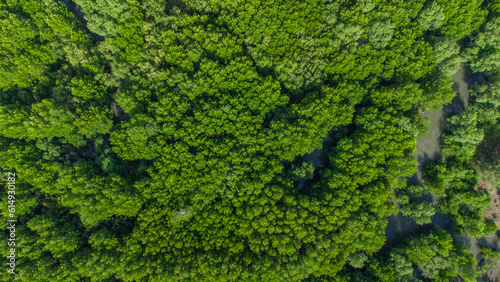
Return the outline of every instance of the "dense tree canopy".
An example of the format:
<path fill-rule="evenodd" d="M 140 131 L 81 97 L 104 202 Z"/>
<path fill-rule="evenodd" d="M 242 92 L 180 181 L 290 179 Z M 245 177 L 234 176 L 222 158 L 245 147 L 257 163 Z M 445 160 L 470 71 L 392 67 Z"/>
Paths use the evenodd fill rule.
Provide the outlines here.
<path fill-rule="evenodd" d="M 419 223 L 428 223 L 434 211 L 430 204 L 416 201 L 423 191 L 405 185 L 418 166 L 414 156 L 416 138 L 425 134 L 423 112 L 450 102 L 454 95 L 450 78 L 463 60 L 456 42 L 482 28 L 466 56 L 477 59 L 489 54 L 494 25 L 480 1 L 402 1 L 256 0 L 236 1 L 182 0 L 74 0 L 73 14 L 64 3 L 53 0 L 0 0 L 0 168 L 17 173 L 16 215 L 19 222 L 15 279 L 22 281 L 96 281 L 118 279 L 125 281 L 298 281 L 308 279 L 337 279 L 344 276 L 346 264 L 358 269 L 370 263 L 371 278 L 395 273 L 405 279 L 417 265 L 425 278 L 461 276 L 471 281 L 474 275 L 466 271 L 475 264 L 462 247 L 454 245 L 448 234 L 440 229 L 409 240 L 415 249 L 395 248 L 388 258 L 379 259 L 393 272 L 384 273 L 374 260 L 384 243 L 388 215 L 398 211 L 393 202 L 394 190 L 405 214 L 417 217 Z M 454 172 L 446 176 L 438 173 L 427 179 L 432 190 L 450 195 L 439 208 L 450 214 L 452 220 L 469 232 L 482 235 L 489 227 L 479 219 L 485 203 L 484 194 L 472 193 L 478 175 L 461 175 L 452 163 L 435 168 Z M 468 130 L 482 119 L 481 113 L 453 118 L 454 134 L 444 139 L 448 156 L 456 158 L 457 166 L 473 155 L 483 135 L 483 129 Z M 324 167 L 316 167 L 301 157 L 321 148 L 327 134 L 332 140 L 324 143 Z M 483 92 L 496 97 L 494 82 Z M 453 148 L 471 146 L 470 150 L 455 155 Z M 2 207 L 2 219 L 9 215 Z"/>

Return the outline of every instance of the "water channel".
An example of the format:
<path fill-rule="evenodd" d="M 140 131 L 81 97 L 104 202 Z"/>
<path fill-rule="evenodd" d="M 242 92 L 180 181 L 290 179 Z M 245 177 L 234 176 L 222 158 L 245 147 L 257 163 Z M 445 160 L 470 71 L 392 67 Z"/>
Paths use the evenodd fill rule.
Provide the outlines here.
<path fill-rule="evenodd" d="M 453 99 L 451 103 L 442 107 L 439 111 L 429 111 L 426 114 L 430 121 L 428 128 L 429 133 L 423 138 L 417 140 L 416 145 L 417 150 L 414 154 L 419 164 L 415 175 L 408 182 L 419 183 L 422 179 L 422 168 L 428 162 L 435 161 L 441 156 L 440 145 L 440 139 L 442 131 L 446 123 L 446 118 L 451 114 L 455 114 L 468 105 L 469 96 L 468 85 L 474 79 L 466 66 L 462 64 L 459 70 L 453 77 L 453 89 L 457 92 L 457 96 Z M 422 228 L 412 218 L 404 217 L 399 213 L 388 216 L 388 223 L 386 230 L 387 245 L 397 242 Z M 498 232 L 492 236 L 476 239 L 466 235 L 454 238 L 457 240 L 464 243 L 471 251 L 473 255 L 477 256 L 479 252 L 477 245 L 478 241 L 496 250 L 500 250 L 500 246 Z M 311 153 L 303 156 L 306 160 L 313 162 L 314 167 L 323 167 L 323 161 L 326 157 L 320 148 Z M 86 26 L 86 21 L 80 7 L 70 0 L 58 0 L 66 5 L 71 12 Z M 433 217 L 431 225 L 438 228 L 444 228 L 448 223 L 447 218 L 441 214 L 437 214 Z M 487 281 L 496 281 L 500 282 L 500 276 L 499 265 L 497 264 L 496 272 L 490 273 L 489 277 Z M 87 30 L 92 36 L 99 40 L 104 40 L 104 38 Z M 323 142 L 327 144 L 332 140 L 327 136 Z"/>
<path fill-rule="evenodd" d="M 441 157 L 440 144 L 440 138 L 443 129 L 446 125 L 446 118 L 452 114 L 456 114 L 462 109 L 467 107 L 470 95 L 468 89 L 469 84 L 478 78 L 476 75 L 474 78 L 468 68 L 463 63 L 460 68 L 453 77 L 453 89 L 457 92 L 457 96 L 453 99 L 451 103 L 442 107 L 439 111 L 430 111 L 426 113 L 430 120 L 428 128 L 429 133 L 424 137 L 417 140 L 416 145 L 417 150 L 414 154 L 419 164 L 415 176 L 408 180 L 409 182 L 420 183 L 422 179 L 422 168 L 428 162 L 435 161 Z M 399 214 L 392 214 L 388 219 L 388 224 L 386 228 L 387 245 L 393 243 L 422 228 L 411 218 L 405 217 Z M 466 234 L 458 237 L 453 237 L 456 241 L 464 243 L 474 256 L 478 259 L 479 250 L 477 246 L 479 242 L 495 250 L 500 250 L 499 230 L 491 236 L 477 239 L 471 237 Z M 432 219 L 431 226 L 438 228 L 445 228 L 449 223 L 445 215 L 437 213 Z M 500 281 L 499 263 L 489 274 L 485 281 Z"/>
<path fill-rule="evenodd" d="M 71 13 L 73 13 L 78 21 L 79 21 L 84 25 L 86 32 L 90 34 L 91 36 L 100 41 L 104 41 L 104 37 L 90 31 L 87 27 L 87 21 L 84 17 L 85 14 L 81 11 L 81 7 L 77 4 L 71 0 L 57 0 L 65 5 Z"/>
<path fill-rule="evenodd" d="M 440 142 L 442 132 L 446 125 L 446 118 L 451 115 L 456 114 L 468 105 L 470 95 L 468 90 L 469 84 L 475 80 L 480 79 L 477 75 L 474 77 L 464 63 L 453 77 L 453 90 L 458 93 L 453 99 L 451 103 L 442 107 L 439 111 L 429 111 L 424 114 L 429 118 L 430 123 L 427 128 L 429 133 L 424 137 L 417 140 L 416 145 L 417 149 L 414 154 L 418 162 L 417 171 L 413 177 L 407 180 L 411 183 L 421 183 L 422 179 L 422 169 L 426 163 L 436 161 L 441 157 Z M 401 212 L 388 217 L 388 224 L 385 230 L 387 242 L 385 247 L 400 242 L 409 235 L 417 232 L 423 229 L 432 227 L 448 229 L 449 222 L 446 216 L 438 213 L 433 216 L 432 223 L 425 226 L 418 225 L 412 218 L 401 216 Z M 484 237 L 478 239 L 465 235 L 454 237 L 454 240 L 464 243 L 474 256 L 478 258 L 479 250 L 477 245 L 479 241 L 484 245 L 500 251 L 499 231 L 498 231 L 490 237 Z M 315 167 L 323 167 L 322 161 L 325 157 L 321 149 L 317 149 L 311 153 L 303 156 L 307 160 L 313 162 Z M 500 265 L 498 262 L 496 267 L 489 274 L 485 281 L 495 281 L 500 282 Z M 331 140 L 328 136 L 323 143 L 328 144 Z"/>
<path fill-rule="evenodd" d="M 457 93 L 450 104 L 444 106 L 438 111 L 429 111 L 424 114 L 429 118 L 430 122 L 427 128 L 429 133 L 416 141 L 416 150 L 414 154 L 418 162 L 417 171 L 413 177 L 407 181 L 411 183 L 421 183 L 422 179 L 422 169 L 426 163 L 436 161 L 441 157 L 440 140 L 443 129 L 446 125 L 446 118 L 451 114 L 456 114 L 463 108 L 468 106 L 468 102 L 470 95 L 468 89 L 468 84 L 471 78 L 470 72 L 466 66 L 462 64 L 457 72 L 453 77 L 453 88 Z M 400 233 L 406 233 L 418 226 L 413 219 L 405 217 L 399 213 L 391 215 L 388 219 L 389 221 L 386 231 L 386 236 L 388 240 L 395 238 Z M 433 218 L 432 224 L 437 227 L 441 228 L 448 223 L 445 216 L 437 213 Z"/>

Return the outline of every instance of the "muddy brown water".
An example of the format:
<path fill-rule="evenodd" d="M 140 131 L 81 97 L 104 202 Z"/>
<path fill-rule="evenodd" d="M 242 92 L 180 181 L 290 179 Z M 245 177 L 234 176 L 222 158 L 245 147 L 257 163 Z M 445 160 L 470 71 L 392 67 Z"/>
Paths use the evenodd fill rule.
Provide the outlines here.
<path fill-rule="evenodd" d="M 457 93 L 450 104 L 444 106 L 438 111 L 428 111 L 425 115 L 429 118 L 430 122 L 427 128 L 429 133 L 422 138 L 416 140 L 416 150 L 414 154 L 419 164 L 415 175 L 407 181 L 411 183 L 421 183 L 422 177 L 422 169 L 426 163 L 437 161 L 441 156 L 441 136 L 443 129 L 446 124 L 446 118 L 451 114 L 455 114 L 468 105 L 469 95 L 468 85 L 471 78 L 471 74 L 466 65 L 462 63 L 459 70 L 453 77 L 453 88 Z M 413 230 L 417 225 L 413 219 L 405 217 L 399 213 L 392 215 L 388 218 L 389 222 L 386 228 L 386 238 L 391 239 L 395 238 L 397 234 L 406 233 L 410 230 Z M 436 227 L 441 228 L 448 223 L 446 217 L 440 214 L 436 214 L 433 218 L 432 224 Z"/>
<path fill-rule="evenodd" d="M 430 111 L 426 113 L 430 121 L 428 128 L 428 135 L 422 138 L 417 140 L 416 145 L 417 150 L 414 154 L 419 164 L 415 175 L 407 181 L 420 184 L 422 178 L 422 168 L 426 163 L 438 160 L 441 156 L 440 146 L 441 142 L 440 138 L 444 127 L 446 126 L 446 118 L 451 114 L 457 114 L 459 111 L 468 106 L 469 96 L 470 98 L 468 87 L 473 78 L 468 68 L 463 63 L 460 68 L 453 77 L 453 89 L 457 92 L 457 96 L 453 99 L 451 103 L 442 107 L 439 111 Z M 425 227 L 419 226 L 412 218 L 404 217 L 399 213 L 388 216 L 388 224 L 386 228 L 387 245 L 401 240 L 405 237 L 424 228 L 430 227 L 429 225 Z M 458 237 L 453 237 L 456 241 L 464 243 L 475 257 L 479 258 L 478 242 L 495 250 L 500 250 L 499 231 L 489 237 L 473 238 L 466 234 Z M 439 228 L 445 228 L 449 223 L 445 215 L 436 213 L 432 219 L 431 226 Z M 492 272 L 489 277 L 486 277 L 486 281 L 500 281 L 500 270 L 496 273 Z"/>

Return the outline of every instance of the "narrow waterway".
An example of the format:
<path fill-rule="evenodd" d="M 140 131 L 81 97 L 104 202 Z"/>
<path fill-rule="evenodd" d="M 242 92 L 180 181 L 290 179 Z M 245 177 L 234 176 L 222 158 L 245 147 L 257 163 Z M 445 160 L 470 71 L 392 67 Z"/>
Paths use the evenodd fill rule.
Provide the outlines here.
<path fill-rule="evenodd" d="M 441 135 L 443 130 L 446 126 L 446 119 L 449 115 L 456 114 L 467 107 L 470 95 L 468 89 L 469 85 L 473 79 L 471 73 L 464 63 L 453 77 L 453 88 L 457 93 L 451 103 L 442 107 L 439 111 L 430 111 L 425 114 L 431 122 L 427 128 L 429 133 L 424 137 L 417 140 L 416 145 L 417 150 L 414 154 L 419 164 L 416 173 L 412 178 L 407 180 L 411 183 L 421 183 L 422 179 L 422 169 L 426 163 L 436 161 L 441 157 L 440 142 Z M 396 242 L 421 229 L 432 226 L 438 228 L 446 228 L 449 223 L 445 215 L 437 213 L 433 216 L 431 224 L 426 226 L 420 226 L 412 219 L 401 215 L 401 212 L 388 217 L 388 224 L 386 228 L 386 237 L 388 241 L 386 244 L 390 244 Z M 479 257 L 478 241 L 492 249 L 500 250 L 500 242 L 497 232 L 491 236 L 478 239 L 465 235 L 454 237 L 454 239 L 465 244 L 474 256 Z M 500 273 L 498 267 L 490 272 L 487 281 L 500 281 Z"/>
<path fill-rule="evenodd" d="M 407 181 L 411 183 L 421 183 L 422 179 L 422 170 L 425 164 L 429 162 L 433 162 L 437 160 L 441 157 L 441 135 L 443 130 L 446 125 L 446 118 L 451 114 L 456 114 L 463 108 L 468 106 L 468 102 L 470 95 L 468 89 L 468 84 L 471 78 L 471 74 L 466 65 L 462 63 L 459 70 L 453 77 L 453 88 L 457 93 L 450 104 L 444 106 L 438 111 L 428 111 L 425 115 L 429 118 L 430 122 L 427 128 L 429 133 L 424 137 L 416 141 L 416 150 L 414 154 L 419 164 L 415 175 Z M 386 238 L 389 240 L 415 229 L 418 226 L 412 218 L 404 217 L 400 213 L 392 215 L 388 218 L 389 222 L 386 228 Z M 441 228 L 447 224 L 446 217 L 440 214 L 436 214 L 433 218 L 432 224 L 437 227 Z"/>
<path fill-rule="evenodd" d="M 91 36 L 100 41 L 104 41 L 104 37 L 90 31 L 87 27 L 87 21 L 84 16 L 85 14 L 81 11 L 81 7 L 77 4 L 74 2 L 70 0 L 57 0 L 65 5 L 71 13 L 75 15 L 76 19 L 82 23 L 85 26 L 86 32 L 90 34 Z"/>
<path fill-rule="evenodd" d="M 417 172 L 413 178 L 409 179 L 409 182 L 414 183 L 420 183 L 422 179 L 422 170 L 425 163 L 437 161 L 441 157 L 440 140 L 443 128 L 446 126 L 446 119 L 449 115 L 459 113 L 460 110 L 468 106 L 468 101 L 470 96 L 468 88 L 468 84 L 471 78 L 471 73 L 463 62 L 457 72 L 453 77 L 453 88 L 457 93 L 450 104 L 444 106 L 438 111 L 429 111 L 424 114 L 429 119 L 430 123 L 427 128 L 429 133 L 424 137 L 417 140 L 416 145 L 417 150 L 414 154 L 419 164 L 417 168 Z"/>
<path fill-rule="evenodd" d="M 308 154 L 303 155 L 302 157 L 306 160 L 313 163 L 314 168 L 321 168 L 325 166 L 322 160 L 323 160 L 328 157 L 323 155 L 323 150 L 321 149 L 315 149 L 314 151 Z M 331 130 L 323 140 L 323 147 L 327 144 L 332 141 L 331 135 L 333 134 L 334 130 Z"/>

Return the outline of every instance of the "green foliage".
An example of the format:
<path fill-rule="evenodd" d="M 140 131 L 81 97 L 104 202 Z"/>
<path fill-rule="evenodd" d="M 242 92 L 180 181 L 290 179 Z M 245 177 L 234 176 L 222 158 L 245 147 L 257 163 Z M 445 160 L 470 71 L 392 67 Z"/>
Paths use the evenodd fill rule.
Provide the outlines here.
<path fill-rule="evenodd" d="M 482 74 L 478 74 L 479 80 L 470 87 L 473 98 L 469 101 L 470 106 L 454 116 L 448 118 L 449 128 L 442 137 L 443 146 L 442 151 L 447 161 L 429 165 L 424 173 L 427 188 L 431 191 L 445 191 L 445 197 L 439 201 L 437 206 L 440 212 L 448 214 L 457 231 L 462 233 L 466 232 L 475 237 L 487 236 L 497 229 L 493 221 L 484 218 L 483 211 L 491 202 L 489 195 L 483 191 L 479 190 L 478 183 L 479 176 L 492 183 L 496 184 L 498 171 L 498 154 L 497 150 L 499 129 L 497 120 L 500 116 L 497 100 L 496 82 L 498 78 L 495 66 L 495 59 L 498 55 L 496 38 L 498 17 L 497 2 L 493 1 L 487 7 L 491 12 L 478 31 L 472 34 L 469 42 L 465 44 L 464 57 L 473 71 L 482 72 Z"/>
<path fill-rule="evenodd" d="M 37 80 L 44 80 L 47 66 L 55 62 L 55 58 L 51 52 L 51 48 L 42 42 L 39 38 L 39 34 L 32 20 L 21 15 L 8 13 L 5 9 L 0 12 L 0 39 L 2 43 L 0 54 L 2 58 L 0 65 L 0 88 L 4 90 L 14 86 L 25 87 L 29 87 Z"/>
<path fill-rule="evenodd" d="M 75 164 L 70 170 L 61 172 L 57 181 L 54 186 L 59 191 L 67 191 L 61 198 L 61 204 L 67 207 L 71 207 L 73 212 L 78 212 L 84 225 L 92 225 L 101 220 L 106 219 L 114 215 L 135 216 L 141 208 L 142 202 L 134 188 L 124 179 L 118 175 L 113 174 L 105 175 L 101 175 L 90 162 L 83 162 Z"/>
<path fill-rule="evenodd" d="M 447 167 L 444 161 L 441 159 L 434 163 L 430 162 L 425 165 L 423 173 L 424 177 L 424 183 L 426 184 L 426 188 L 429 192 L 434 194 L 438 197 L 442 195 L 449 186 L 450 175 L 447 171 Z"/>
<path fill-rule="evenodd" d="M 500 127 L 498 123 L 493 125 L 486 128 L 486 130 L 489 134 L 485 136 L 485 138 L 478 148 L 475 157 L 476 163 L 479 168 L 480 175 L 484 178 L 488 179 L 493 185 L 500 186 L 500 160 L 498 152 L 499 144 L 500 131 Z"/>
<path fill-rule="evenodd" d="M 6 137 L 13 138 L 22 138 L 25 133 L 25 129 L 23 123 L 27 118 L 28 114 L 23 110 L 21 110 L 12 105 L 7 105 L 5 106 L 0 106 L 0 122 L 1 134 Z"/>
<path fill-rule="evenodd" d="M 440 29 L 445 35 L 450 37 L 453 40 L 458 40 L 470 34 L 479 28 L 484 21 L 487 14 L 486 10 L 481 9 L 482 0 L 459 0 L 455 1 L 441 0 L 436 0 L 436 3 L 441 6 L 445 17 L 444 22 Z"/>
<path fill-rule="evenodd" d="M 403 244 L 394 246 L 380 257 L 375 260 L 376 264 L 370 266 L 367 270 L 376 276 L 382 281 L 421 281 L 413 276 L 415 266 L 423 278 L 440 281 L 448 281 L 458 275 L 466 281 L 474 281 L 478 274 L 475 268 L 477 261 L 463 244 L 454 243 L 451 236 L 441 229 L 431 229 L 418 235 L 407 238 Z"/>
<path fill-rule="evenodd" d="M 471 95 L 475 96 L 475 101 L 479 107 L 484 104 L 492 104 L 485 108 L 483 107 L 477 110 L 479 114 L 484 111 L 488 114 L 492 115 L 487 117 L 493 120 L 498 119 L 498 111 L 494 111 L 500 106 L 500 91 L 498 81 L 494 81 L 490 84 L 473 84 L 470 89 Z M 482 123 L 487 120 L 481 119 Z"/>
<path fill-rule="evenodd" d="M 417 20 L 424 30 L 435 30 L 442 26 L 444 21 L 446 17 L 440 4 L 436 1 L 428 1 L 422 10 L 421 10 Z"/>
<path fill-rule="evenodd" d="M 400 211 L 403 216 L 407 216 L 413 218 L 417 224 L 427 224 L 432 222 L 432 216 L 436 213 L 432 204 L 418 198 L 424 194 L 424 187 L 417 185 L 412 185 L 407 187 L 404 191 L 400 190 L 397 193 L 396 200 L 400 207 Z"/>
<path fill-rule="evenodd" d="M 394 29 L 395 25 L 389 21 L 384 22 L 375 22 L 370 28 L 368 34 L 368 38 L 371 44 L 377 49 L 381 49 L 387 46 L 391 40 L 394 33 Z"/>
<path fill-rule="evenodd" d="M 456 94 L 452 88 L 453 82 L 451 77 L 445 77 L 441 79 L 429 80 L 422 83 L 421 86 L 424 92 L 424 94 L 420 102 L 421 107 L 425 109 L 439 110 L 442 105 L 447 104 L 451 101 Z"/>
<path fill-rule="evenodd" d="M 389 254 L 372 256 L 384 246 L 387 217 L 396 210 L 389 200 L 396 189 L 403 214 L 414 217 L 419 223 L 427 223 L 435 209 L 428 203 L 419 201 L 422 187 L 405 187 L 406 178 L 416 173 L 415 140 L 425 134 L 426 122 L 420 113 L 450 101 L 454 94 L 449 76 L 461 61 L 458 45 L 448 41 L 473 33 L 486 15 L 476 1 L 350 1 L 294 0 L 286 1 L 140 0 L 75 0 L 85 17 L 74 16 L 63 3 L 52 0 L 0 1 L 0 75 L 0 166 L 14 169 L 19 175 L 19 216 L 20 223 L 19 280 L 24 281 L 150 281 L 298 281 L 312 279 L 411 281 L 414 266 L 429 279 L 444 279 L 460 273 L 463 278 L 472 261 L 456 250 L 449 238 L 437 231 L 407 242 L 414 250 L 399 247 Z M 472 153 L 455 154 L 453 148 L 477 145 L 480 130 L 468 130 L 486 120 L 485 114 L 469 114 L 475 118 L 468 124 L 468 116 L 452 119 L 454 133 L 445 141 L 455 162 L 443 164 L 425 179 L 429 191 L 447 196 L 440 206 L 457 224 L 480 235 L 490 226 L 477 220 L 486 200 L 472 189 L 478 181 L 471 164 L 458 158 Z M 325 167 L 317 168 L 299 157 L 320 148 L 326 135 L 336 137 L 324 143 Z M 492 82 L 477 101 L 494 101 L 496 86 Z M 480 37 L 471 44 L 489 46 L 495 43 Z M 368 271 L 349 274 L 345 269 L 364 268 Z M 485 52 L 470 52 L 469 57 L 481 57 Z M 297 182 L 306 182 L 307 188 L 296 189 Z M 495 34 L 488 27 L 482 33 Z"/>
<path fill-rule="evenodd" d="M 123 1 L 107 0 L 101 0 L 97 1 L 75 1 L 82 8 L 82 12 L 86 14 L 87 26 L 91 31 L 103 36 L 113 36 L 117 34 L 117 28 L 118 24 L 117 21 L 127 21 L 131 16 L 131 14 L 128 3 Z"/>
<path fill-rule="evenodd" d="M 108 109 L 99 108 L 95 107 L 89 107 L 84 113 L 79 109 L 77 109 L 78 118 L 72 123 L 77 127 L 78 134 L 86 136 L 88 138 L 94 137 L 98 134 L 105 134 L 109 132 L 113 126 L 112 117 L 112 111 Z"/>
<path fill-rule="evenodd" d="M 41 216 L 35 216 L 26 224 L 32 231 L 34 231 L 40 236 L 34 244 L 43 246 L 40 250 L 49 251 L 56 258 L 62 257 L 66 253 L 71 253 L 77 249 L 81 243 L 78 237 L 79 233 L 74 226 L 71 226 L 71 222 L 62 218 L 58 219 Z M 36 256 L 36 254 L 31 254 L 31 256 Z M 63 226 L 56 226 L 60 224 Z"/>
<path fill-rule="evenodd" d="M 427 167 L 425 171 L 426 175 L 431 175 L 435 173 L 436 177 L 424 180 L 431 185 L 428 189 L 431 193 L 437 187 L 446 189 L 444 198 L 438 202 L 437 207 L 440 212 L 448 215 L 453 223 L 464 228 L 467 233 L 474 237 L 488 236 L 493 231 L 487 222 L 482 219 L 483 210 L 492 202 L 489 196 L 483 191 L 476 190 L 478 179 L 478 175 L 473 165 L 470 161 L 462 161 L 455 159 L 455 160 Z"/>
<path fill-rule="evenodd" d="M 156 145 L 154 141 L 158 131 L 158 127 L 155 120 L 145 115 L 135 115 L 130 122 L 125 122 L 122 128 L 112 133 L 111 141 L 113 145 L 113 149 L 118 155 L 124 159 L 152 159 L 158 156 L 155 151 Z"/>
<path fill-rule="evenodd" d="M 419 139 L 427 135 L 428 131 L 426 127 L 429 125 L 429 119 L 424 118 L 418 114 L 414 114 L 413 112 L 409 112 L 410 114 L 410 118 L 400 113 L 398 113 L 399 122 L 399 126 L 405 131 L 412 135 L 415 139 Z"/>
<path fill-rule="evenodd" d="M 500 251 L 496 250 L 494 250 L 488 247 L 483 245 L 478 246 L 482 256 L 483 256 L 484 260 L 482 261 L 480 266 L 482 271 L 480 272 L 486 273 L 490 271 L 500 260 Z"/>
<path fill-rule="evenodd" d="M 45 160 L 52 161 L 61 161 L 63 152 L 63 148 L 62 147 L 57 145 L 54 139 L 50 139 L 46 138 L 48 139 L 38 139 L 36 142 L 36 147 L 42 151 L 43 151 L 43 157 L 41 157 Z"/>
<path fill-rule="evenodd" d="M 313 164 L 309 160 L 309 162 L 302 158 L 298 158 L 292 162 L 290 170 L 286 174 L 289 175 L 291 179 L 295 181 L 302 180 L 308 180 L 312 178 L 313 176 L 314 168 Z"/>
<path fill-rule="evenodd" d="M 98 85 L 96 81 L 90 76 L 86 76 L 81 78 L 76 77 L 71 80 L 71 88 L 70 86 L 71 94 L 74 96 L 82 98 L 85 100 L 101 100 L 105 94 L 107 87 L 102 85 Z"/>
<path fill-rule="evenodd" d="M 370 94 L 372 100 L 376 106 L 382 108 L 391 106 L 398 110 L 403 111 L 409 111 L 413 105 L 417 104 L 422 94 L 422 90 L 419 89 L 419 85 L 415 83 L 404 85 L 399 85 L 395 87 L 389 87 L 374 91 Z"/>
<path fill-rule="evenodd" d="M 458 114 L 448 119 L 448 121 L 451 127 L 451 134 L 443 136 L 443 152 L 444 156 L 453 156 L 459 159 L 464 160 L 470 159 L 475 153 L 477 147 L 484 137 L 484 130 L 477 127 L 478 119 L 478 114 L 474 107 L 472 106 L 465 109 Z"/>
<path fill-rule="evenodd" d="M 498 73 L 498 67 L 500 63 L 498 56 L 499 50 L 498 40 L 500 29 L 500 16 L 496 15 L 493 15 L 482 27 L 477 35 L 472 38 L 472 42 L 469 49 L 467 51 L 469 56 L 471 56 L 469 64 L 472 70 L 476 72 L 482 72 L 493 75 Z"/>
<path fill-rule="evenodd" d="M 355 268 L 363 268 L 364 265 L 368 258 L 365 253 L 353 253 L 355 254 L 351 254 L 347 257 L 347 261 L 349 264 L 350 265 Z"/>
<path fill-rule="evenodd" d="M 480 175 L 494 185 L 500 184 L 499 171 L 498 136 L 500 136 L 500 124 L 498 120 L 500 117 L 500 102 L 498 94 L 498 73 L 497 69 L 499 52 L 498 48 L 497 35 L 499 30 L 500 16 L 498 12 L 498 1 L 492 1 L 488 6 L 490 13 L 486 22 L 472 38 L 466 49 L 471 69 L 477 72 L 481 72 L 487 76 L 471 86 L 471 93 L 474 97 L 473 104 L 473 109 L 477 114 L 477 131 L 483 131 L 486 133 L 483 141 L 479 144 L 478 149 L 475 153 L 474 159 L 479 169 Z"/>
<path fill-rule="evenodd" d="M 82 145 L 83 140 L 74 134 L 75 130 L 75 126 L 73 124 L 76 119 L 75 115 L 65 108 L 56 105 L 54 101 L 48 100 L 44 100 L 40 103 L 34 104 L 31 109 L 31 115 L 23 124 L 27 132 L 27 139 L 51 138 L 56 137 L 66 137 L 69 142 L 77 146 Z"/>
<path fill-rule="evenodd" d="M 461 63 L 465 61 L 459 54 L 460 52 L 460 48 L 456 42 L 443 41 L 439 41 L 433 46 L 434 56 L 439 65 L 438 69 L 440 73 L 443 77 L 450 77 L 454 75 L 459 69 Z"/>

